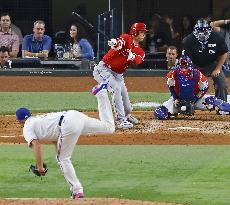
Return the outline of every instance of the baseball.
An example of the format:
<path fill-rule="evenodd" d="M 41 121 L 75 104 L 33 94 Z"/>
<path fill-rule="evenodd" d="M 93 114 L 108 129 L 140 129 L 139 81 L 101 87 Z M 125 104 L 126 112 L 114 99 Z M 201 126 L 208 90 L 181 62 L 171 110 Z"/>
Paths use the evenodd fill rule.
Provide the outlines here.
<path fill-rule="evenodd" d="M 181 106 L 181 111 L 186 111 L 186 106 Z"/>

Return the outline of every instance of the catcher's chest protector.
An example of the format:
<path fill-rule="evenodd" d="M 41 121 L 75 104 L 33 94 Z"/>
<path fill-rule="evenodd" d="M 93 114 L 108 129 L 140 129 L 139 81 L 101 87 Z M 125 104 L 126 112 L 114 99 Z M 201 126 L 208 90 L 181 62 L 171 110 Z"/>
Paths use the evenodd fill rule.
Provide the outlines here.
<path fill-rule="evenodd" d="M 182 100 L 189 101 L 193 100 L 195 96 L 194 92 L 197 81 L 197 72 L 194 70 L 192 70 L 192 77 L 186 78 L 183 76 L 177 73 L 176 72 L 176 76 L 178 84 L 178 94 L 180 99 Z"/>

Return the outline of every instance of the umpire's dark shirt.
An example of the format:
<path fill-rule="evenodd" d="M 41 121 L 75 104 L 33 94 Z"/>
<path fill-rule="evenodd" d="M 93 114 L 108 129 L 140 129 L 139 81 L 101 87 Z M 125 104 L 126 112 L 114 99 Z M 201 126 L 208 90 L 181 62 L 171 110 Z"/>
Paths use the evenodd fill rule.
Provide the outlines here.
<path fill-rule="evenodd" d="M 200 49 L 201 45 L 200 44 L 196 38 L 192 33 L 185 37 L 183 40 L 182 45 L 183 43 L 183 48 L 189 56 L 195 65 L 199 67 L 204 67 L 210 65 L 216 61 L 217 61 L 218 57 L 222 55 L 227 52 L 228 52 L 228 49 L 224 39 L 218 34 L 212 31 L 209 38 L 204 50 Z"/>

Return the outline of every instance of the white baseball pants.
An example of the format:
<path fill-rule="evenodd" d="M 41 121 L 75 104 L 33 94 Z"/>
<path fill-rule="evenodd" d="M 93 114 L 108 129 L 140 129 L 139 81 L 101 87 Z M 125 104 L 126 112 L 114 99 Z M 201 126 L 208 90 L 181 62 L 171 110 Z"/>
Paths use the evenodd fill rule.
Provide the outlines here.
<path fill-rule="evenodd" d="M 66 180 L 69 184 L 71 193 L 75 194 L 76 193 L 83 193 L 83 189 L 82 185 L 77 177 L 76 173 L 71 161 L 71 157 L 76 143 L 78 139 L 81 134 L 87 134 L 110 133 L 114 133 L 115 129 L 114 121 L 111 107 L 107 92 L 106 90 L 102 90 L 96 95 L 98 102 L 98 106 L 99 116 L 100 120 L 93 118 L 91 118 L 80 112 L 72 110 L 66 112 L 60 127 L 61 131 L 57 144 L 57 157 L 56 155 L 57 160 Z"/>

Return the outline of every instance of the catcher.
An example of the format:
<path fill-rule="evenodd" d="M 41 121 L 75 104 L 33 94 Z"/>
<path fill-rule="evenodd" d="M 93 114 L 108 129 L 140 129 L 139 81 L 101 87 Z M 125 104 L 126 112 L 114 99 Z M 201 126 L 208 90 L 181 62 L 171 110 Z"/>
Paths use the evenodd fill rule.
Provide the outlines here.
<path fill-rule="evenodd" d="M 76 143 L 81 134 L 114 133 L 115 128 L 112 110 L 107 92 L 107 84 L 100 84 L 92 89 L 92 94 L 97 96 L 100 120 L 91 118 L 80 112 L 73 110 L 62 112 L 50 113 L 42 115 L 32 116 L 30 111 L 26 108 L 19 108 L 16 112 L 16 117 L 18 121 L 24 125 L 23 130 L 23 135 L 29 146 L 33 149 L 36 163 L 36 165 L 31 165 L 30 169 L 31 169 L 33 173 L 39 176 L 45 176 L 47 172 L 47 168 L 43 160 L 40 140 L 52 140 L 57 142 L 56 158 L 61 170 L 63 173 L 66 180 L 70 187 L 71 194 L 73 199 L 84 198 L 83 187 L 78 179 L 73 165 L 71 161 L 71 157 Z"/>
<path fill-rule="evenodd" d="M 190 58 L 186 55 L 182 55 L 182 56 L 179 60 L 179 62 L 175 69 L 171 71 L 167 74 L 167 84 L 169 88 L 171 96 L 168 101 L 165 102 L 160 106 L 155 109 L 154 114 L 157 119 L 166 119 L 179 114 L 189 115 L 193 115 L 196 110 L 210 110 L 208 111 L 216 110 L 216 113 L 223 115 L 230 114 L 230 105 L 229 103 L 217 98 L 214 96 L 206 95 L 208 88 L 208 83 L 206 78 L 199 70 L 195 68 Z"/>
<path fill-rule="evenodd" d="M 195 68 L 191 60 L 188 56 L 183 55 L 179 60 L 179 62 L 175 69 L 171 71 L 167 74 L 167 83 L 171 96 L 169 100 L 165 102 L 159 107 L 155 109 L 154 114 L 157 119 L 165 119 L 171 116 L 175 116 L 179 114 L 193 115 L 195 109 L 200 110 L 207 110 L 207 106 L 205 104 L 206 93 L 208 89 L 208 83 L 206 78 L 199 70 Z"/>

